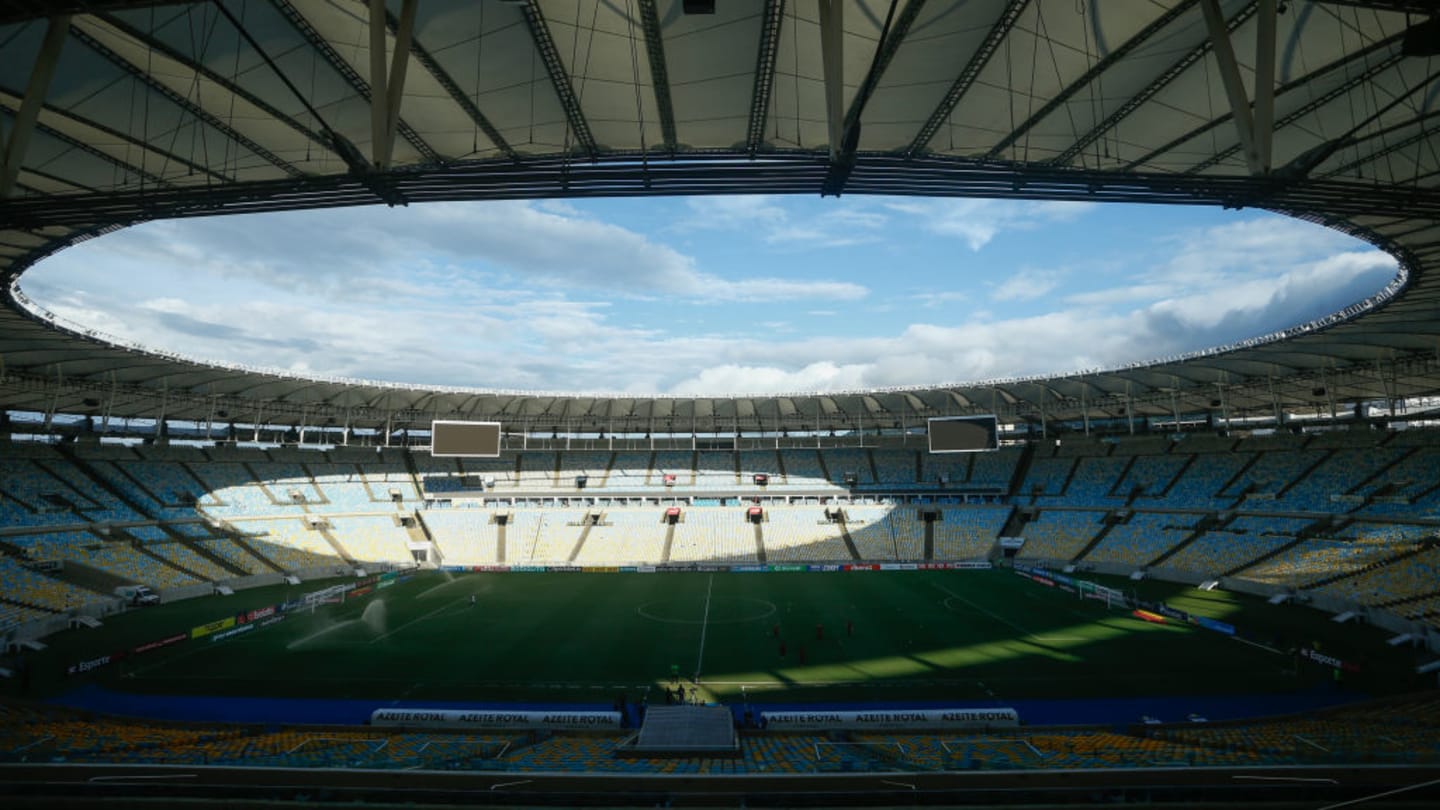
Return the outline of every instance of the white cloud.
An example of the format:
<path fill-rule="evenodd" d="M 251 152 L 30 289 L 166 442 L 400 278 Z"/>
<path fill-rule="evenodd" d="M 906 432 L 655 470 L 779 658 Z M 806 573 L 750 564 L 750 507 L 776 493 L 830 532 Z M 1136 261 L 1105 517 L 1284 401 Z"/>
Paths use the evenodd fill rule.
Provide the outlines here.
<path fill-rule="evenodd" d="M 747 197 L 723 196 L 692 198 L 687 202 L 692 215 L 678 226 L 679 230 L 721 230 L 742 232 L 778 248 L 804 249 L 846 247 L 876 241 L 889 218 L 866 201 L 850 199 L 827 201 L 824 209 L 816 213 L 800 214 L 786 208 L 780 199 L 765 194 Z"/>
<path fill-rule="evenodd" d="M 417 383 L 544 390 L 690 394 L 758 393 L 926 384 L 1066 371 L 1145 360 L 1262 334 L 1336 311 L 1382 287 L 1395 273 L 1394 259 L 1312 226 L 1269 216 L 1165 237 L 1128 267 L 1021 269 L 997 280 L 969 279 L 960 290 L 935 284 L 900 265 L 866 263 L 850 274 L 816 280 L 702 267 L 703 259 L 569 204 L 519 204 L 417 207 L 397 233 L 386 210 L 329 211 L 311 218 L 225 219 L 159 223 L 90 241 L 48 260 L 23 279 L 28 294 L 58 314 L 141 343 L 202 356 L 313 373 Z M 873 200 L 844 211 L 836 220 L 862 224 L 912 205 L 924 229 L 981 246 L 1001 233 L 1079 217 L 1088 207 L 1013 203 Z M 765 250 L 780 203 L 766 198 L 711 199 L 744 247 Z M 1024 316 L 1008 315 L 996 302 L 1027 302 Z M 839 254 L 815 252 L 824 266 L 840 267 Z M 879 300 L 863 300 L 873 277 Z M 970 309 L 978 298 L 994 308 Z"/>
<path fill-rule="evenodd" d="M 1094 204 L 1074 202 L 1031 202 L 962 198 L 917 200 L 910 199 L 890 201 L 886 204 L 889 209 L 918 218 L 920 226 L 934 234 L 962 239 L 972 251 L 979 251 L 1004 230 L 1028 230 L 1044 224 L 1072 220 L 1092 209 Z"/>
<path fill-rule="evenodd" d="M 1058 286 L 1062 273 L 1055 271 L 1045 271 L 1030 269 L 1024 269 L 995 286 L 991 293 L 991 298 L 996 301 L 1026 301 L 1039 298 Z"/>

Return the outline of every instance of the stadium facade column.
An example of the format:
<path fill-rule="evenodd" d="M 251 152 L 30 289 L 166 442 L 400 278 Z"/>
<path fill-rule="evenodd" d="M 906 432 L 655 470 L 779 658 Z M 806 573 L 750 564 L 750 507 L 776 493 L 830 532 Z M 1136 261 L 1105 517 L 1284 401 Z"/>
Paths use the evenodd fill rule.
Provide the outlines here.
<path fill-rule="evenodd" d="M 8 197 L 15 185 L 57 64 L 62 47 L 70 29 L 71 15 L 59 15 L 49 19 L 45 35 L 31 71 L 24 96 L 16 113 L 8 140 L 0 138 L 0 199 Z"/>
<path fill-rule="evenodd" d="M 1177 393 L 1179 382 L 1177 377 L 1172 376 L 1172 384 L 1170 394 L 1173 418 L 1174 418 L 1173 432 L 1178 434 L 1181 430 L 1180 426 L 1181 422 L 1180 413 L 1178 406 L 1178 398 Z"/>
<path fill-rule="evenodd" d="M 1135 432 L 1133 411 L 1132 384 L 1128 379 L 1126 382 L 1125 403 L 1125 413 L 1127 417 L 1128 430 L 1129 434 L 1133 436 Z"/>

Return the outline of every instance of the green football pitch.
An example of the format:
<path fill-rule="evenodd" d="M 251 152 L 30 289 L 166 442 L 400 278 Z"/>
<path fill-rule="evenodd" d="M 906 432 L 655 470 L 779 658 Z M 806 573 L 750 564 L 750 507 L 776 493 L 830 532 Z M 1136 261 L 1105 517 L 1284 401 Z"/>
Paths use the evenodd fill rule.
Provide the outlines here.
<path fill-rule="evenodd" d="M 1275 693 L 1310 689 L 1333 677 L 1329 670 L 1275 650 L 1318 641 L 1325 652 L 1365 664 L 1349 684 L 1374 694 L 1412 688 L 1410 653 L 1387 646 L 1378 630 L 1336 625 L 1316 611 L 1164 583 L 1107 581 L 1141 597 L 1242 626 L 1255 645 L 1187 625 L 1149 623 L 1100 604 L 998 570 L 804 573 L 425 573 L 369 596 L 289 614 L 282 622 L 225 640 L 194 639 L 68 678 L 63 672 L 72 663 L 141 644 L 228 615 L 282 601 L 320 586 L 265 588 L 134 611 L 107 620 L 103 629 L 62 632 L 35 660 L 32 694 L 55 694 L 88 682 L 137 693 L 447 700 L 610 701 L 614 696 L 668 683 L 673 668 L 687 681 L 697 675 L 702 696 L 723 701 L 979 700 L 983 699 Z"/>

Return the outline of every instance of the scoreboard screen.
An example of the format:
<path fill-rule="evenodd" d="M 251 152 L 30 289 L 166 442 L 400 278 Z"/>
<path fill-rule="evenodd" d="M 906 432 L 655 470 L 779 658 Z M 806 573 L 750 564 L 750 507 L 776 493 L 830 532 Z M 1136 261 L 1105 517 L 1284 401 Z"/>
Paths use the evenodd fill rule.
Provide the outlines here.
<path fill-rule="evenodd" d="M 998 450 L 998 424 L 995 416 L 970 416 L 933 418 L 928 421 L 929 452 L 934 453 L 948 453 L 990 451 Z"/>
<path fill-rule="evenodd" d="M 432 438 L 431 452 L 433 456 L 474 457 L 483 457 L 494 458 L 500 455 L 501 424 L 497 422 L 437 421 L 432 422 L 431 430 Z"/>

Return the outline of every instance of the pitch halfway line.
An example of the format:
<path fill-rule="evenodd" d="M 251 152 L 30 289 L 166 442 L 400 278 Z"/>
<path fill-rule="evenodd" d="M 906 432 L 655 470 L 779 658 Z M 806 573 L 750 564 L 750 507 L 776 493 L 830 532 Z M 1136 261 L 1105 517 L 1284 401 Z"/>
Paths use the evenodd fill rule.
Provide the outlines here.
<path fill-rule="evenodd" d="M 426 620 L 446 610 L 455 604 L 462 601 L 465 597 L 461 597 L 440 607 L 433 611 L 404 624 L 373 639 L 369 643 L 373 645 L 408 628 L 413 625 Z"/>
<path fill-rule="evenodd" d="M 707 591 L 704 612 L 702 619 L 702 627 L 696 666 L 693 680 L 698 682 L 701 673 L 708 625 L 708 616 L 710 608 L 714 576 L 712 572 L 707 581 Z"/>

